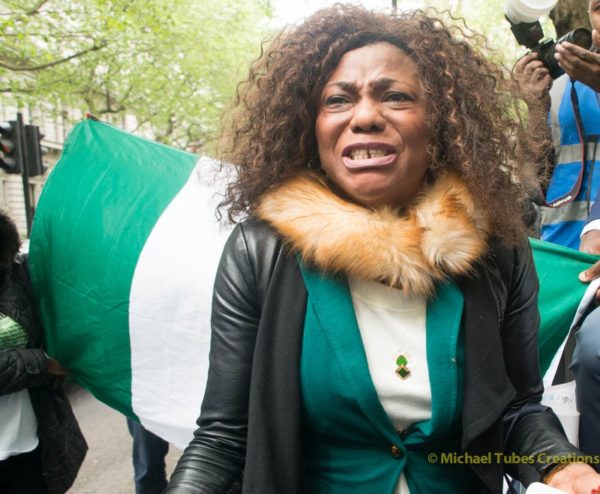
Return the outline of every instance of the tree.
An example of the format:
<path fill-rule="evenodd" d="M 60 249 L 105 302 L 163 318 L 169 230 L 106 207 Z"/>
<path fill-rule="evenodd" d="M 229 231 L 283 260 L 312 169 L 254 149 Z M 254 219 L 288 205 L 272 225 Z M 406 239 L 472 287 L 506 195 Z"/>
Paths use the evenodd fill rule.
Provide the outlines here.
<path fill-rule="evenodd" d="M 5 0 L 0 3 L 0 92 L 22 104 L 54 103 L 56 107 L 81 108 L 99 116 L 128 114 L 136 117 L 140 127 L 162 141 L 174 145 L 202 147 L 214 136 L 221 111 L 233 95 L 236 83 L 243 78 L 250 61 L 258 55 L 262 38 L 269 29 L 270 9 L 268 0 L 180 0 L 176 2 L 160 0 Z"/>
<path fill-rule="evenodd" d="M 561 0 L 551 12 L 550 15 L 556 29 L 557 36 L 560 37 L 576 28 L 584 27 L 589 28 L 590 24 L 588 10 L 589 0 Z"/>
<path fill-rule="evenodd" d="M 166 143 L 187 147 L 204 147 L 214 137 L 222 110 L 232 96 L 237 82 L 243 79 L 250 61 L 258 55 L 261 41 L 269 31 L 270 9 L 269 0 L 179 0 L 175 3 L 164 0 L 0 0 L 0 98 L 16 101 L 18 105 L 49 103 L 59 111 L 64 107 L 82 109 L 104 118 L 108 115 L 119 116 L 126 114 L 135 116 L 141 130 Z M 455 15 L 466 18 L 470 26 L 486 35 L 492 48 L 496 48 L 495 56 L 510 64 L 525 52 L 516 43 L 503 16 L 503 0 L 423 0 L 421 4 L 449 10 Z M 574 27 L 588 26 L 587 0 L 562 0 L 551 14 L 559 34 Z M 548 37 L 555 34 L 549 21 L 544 28 Z"/>
<path fill-rule="evenodd" d="M 504 0 L 423 0 L 423 5 L 441 10 L 448 10 L 450 16 L 459 19 L 464 19 L 469 28 L 486 37 L 478 40 L 486 49 L 490 57 L 509 66 L 525 53 L 526 49 L 518 45 L 510 29 L 510 25 L 504 15 Z M 555 32 L 546 22 L 544 28 L 548 36 L 552 36 Z"/>
<path fill-rule="evenodd" d="M 448 9 L 453 16 L 465 18 L 469 26 L 487 37 L 491 48 L 498 51 L 493 55 L 510 64 L 525 53 L 525 49 L 517 45 L 504 17 L 504 0 L 421 0 L 421 6 L 434 7 L 441 10 Z M 550 12 L 548 20 L 541 19 L 546 37 L 561 36 L 578 27 L 589 27 L 588 0 L 560 0 L 555 8 Z M 400 8 L 403 2 L 398 2 Z"/>

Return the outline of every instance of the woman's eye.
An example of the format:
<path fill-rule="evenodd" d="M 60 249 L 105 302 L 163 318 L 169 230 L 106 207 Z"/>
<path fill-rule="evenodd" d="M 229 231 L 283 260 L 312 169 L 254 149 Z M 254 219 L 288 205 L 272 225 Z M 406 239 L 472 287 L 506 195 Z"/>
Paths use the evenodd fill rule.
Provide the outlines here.
<path fill-rule="evenodd" d="M 413 98 L 409 95 L 405 93 L 401 92 L 389 92 L 384 95 L 384 100 L 390 102 L 404 102 L 413 101 Z"/>
<path fill-rule="evenodd" d="M 329 107 L 333 107 L 334 108 L 342 106 L 348 103 L 348 98 L 345 97 L 341 95 L 331 95 L 325 99 L 325 105 Z"/>

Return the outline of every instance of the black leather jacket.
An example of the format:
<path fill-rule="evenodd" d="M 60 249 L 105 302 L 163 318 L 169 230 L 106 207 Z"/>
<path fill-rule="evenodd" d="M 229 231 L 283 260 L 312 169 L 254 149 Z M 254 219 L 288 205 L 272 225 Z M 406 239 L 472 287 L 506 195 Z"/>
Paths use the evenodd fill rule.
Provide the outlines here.
<path fill-rule="evenodd" d="M 244 493 L 261 494 L 302 493 L 303 472 L 299 362 L 307 294 L 294 255 L 285 248 L 277 234 L 265 224 L 255 220 L 249 220 L 236 227 L 224 249 L 214 288 L 210 364 L 206 393 L 194 438 L 183 454 L 171 478 L 167 493 L 227 493 L 243 476 L 242 489 Z M 551 467 L 543 454 L 560 456 L 578 454 L 577 450 L 567 442 L 555 414 L 538 404 L 543 390 L 537 358 L 537 332 L 539 325 L 537 302 L 538 283 L 528 242 L 513 250 L 493 241 L 490 253 L 470 277 L 457 280 L 465 299 L 462 326 L 465 337 L 465 373 L 462 448 L 474 455 L 511 451 L 531 457 L 533 465 L 513 469 L 511 473 L 527 483 L 536 480 Z M 481 479 L 481 492 L 501 493 L 504 465 L 497 463 L 489 465 L 471 465 Z"/>
<path fill-rule="evenodd" d="M 29 280 L 27 258 L 23 255 L 8 270 L 4 279 L 0 280 L 0 312 L 9 316 L 22 325 L 28 333 L 29 341 L 27 348 L 19 348 L 0 351 L 0 395 L 13 393 L 27 388 L 38 424 L 38 432 L 43 474 L 50 494 L 63 494 L 72 486 L 87 451 L 87 444 L 82 434 L 67 397 L 61 389 L 51 389 L 49 385 L 49 375 L 47 371 L 47 357 L 43 349 L 43 332 L 42 325 L 32 294 Z"/>

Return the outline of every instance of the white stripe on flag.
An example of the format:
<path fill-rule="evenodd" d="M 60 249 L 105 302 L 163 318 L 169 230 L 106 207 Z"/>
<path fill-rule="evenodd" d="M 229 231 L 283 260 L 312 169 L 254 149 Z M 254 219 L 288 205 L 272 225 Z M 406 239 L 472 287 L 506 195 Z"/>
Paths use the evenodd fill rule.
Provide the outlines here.
<path fill-rule="evenodd" d="M 192 436 L 204 391 L 208 365 L 208 353 L 210 334 L 210 310 L 213 281 L 221 251 L 229 232 L 220 229 L 214 214 L 216 202 L 213 190 L 201 182 L 197 169 L 206 170 L 207 160 L 200 160 L 188 181 L 161 216 L 152 231 L 139 257 L 131 287 L 129 317 L 132 377 L 132 409 L 146 428 L 181 448 L 187 446 Z"/>

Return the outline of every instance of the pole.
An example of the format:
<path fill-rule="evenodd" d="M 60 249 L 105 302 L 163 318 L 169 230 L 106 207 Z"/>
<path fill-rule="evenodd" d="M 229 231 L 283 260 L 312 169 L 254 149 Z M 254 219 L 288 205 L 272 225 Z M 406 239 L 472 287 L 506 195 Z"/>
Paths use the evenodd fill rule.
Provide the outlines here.
<path fill-rule="evenodd" d="M 21 170 L 26 217 L 27 231 L 27 237 L 30 238 L 32 224 L 33 214 L 31 202 L 28 171 L 29 159 L 27 147 L 25 144 L 25 138 L 23 118 L 21 113 L 17 113 L 18 137 L 18 146 L 21 159 Z"/>
<path fill-rule="evenodd" d="M 397 14 L 397 0 L 392 0 L 392 12 L 393 14 Z"/>

